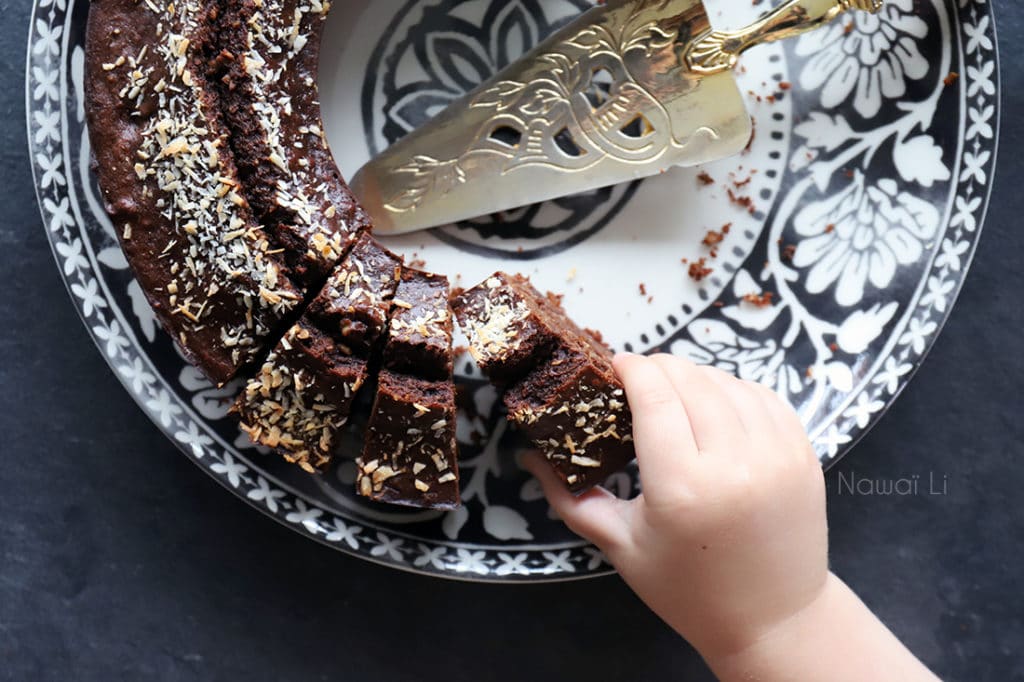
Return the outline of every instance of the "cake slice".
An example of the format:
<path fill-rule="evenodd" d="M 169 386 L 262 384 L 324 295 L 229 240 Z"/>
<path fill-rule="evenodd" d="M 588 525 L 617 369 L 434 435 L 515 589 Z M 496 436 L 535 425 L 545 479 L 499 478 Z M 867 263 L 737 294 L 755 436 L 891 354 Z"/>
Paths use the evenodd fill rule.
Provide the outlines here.
<path fill-rule="evenodd" d="M 393 302 L 394 307 L 390 323 L 389 336 L 384 353 L 384 367 L 389 370 L 431 380 L 446 381 L 451 379 L 453 367 L 452 339 L 453 335 L 453 321 L 448 302 L 451 288 L 446 277 L 405 268 Z"/>
<path fill-rule="evenodd" d="M 405 268 L 395 295 L 388 335 L 383 354 L 384 370 L 380 373 L 378 389 L 366 432 L 363 452 L 357 463 L 357 493 L 380 502 L 430 509 L 452 509 L 460 504 L 455 426 L 456 418 L 452 340 L 453 324 L 448 305 L 450 289 L 445 277 Z"/>
<path fill-rule="evenodd" d="M 182 349 L 184 355 L 216 383 L 223 384 L 260 353 L 269 335 L 298 307 L 304 292 L 287 275 L 287 268 L 243 197 L 216 94 L 206 78 L 205 49 L 212 39 L 213 4 L 194 0 L 159 4 L 129 0 L 95 0 L 90 4 L 86 38 L 85 95 L 89 132 L 102 197 L 136 279 L 161 323 Z"/>
<path fill-rule="evenodd" d="M 470 351 L 485 374 L 500 388 L 507 388 L 503 398 L 510 419 L 543 453 L 559 477 L 571 491 L 579 493 L 599 483 L 628 464 L 635 456 L 632 440 L 632 420 L 622 384 L 613 371 L 611 350 L 592 333 L 579 327 L 566 314 L 555 297 L 542 295 L 523 276 L 497 273 L 483 283 L 457 296 L 452 303 L 455 315 L 470 341 Z"/>
<path fill-rule="evenodd" d="M 600 361 L 592 354 L 569 349 L 571 342 L 559 348 L 521 381 L 511 387 L 503 396 L 509 420 L 525 433 L 547 459 L 558 476 L 572 492 L 579 493 L 601 483 L 612 474 L 625 468 L 635 457 L 632 435 L 632 420 L 623 389 L 609 363 Z"/>
<path fill-rule="evenodd" d="M 459 480 L 456 459 L 455 423 L 456 417 L 454 386 L 451 381 L 428 381 L 384 370 L 380 373 L 377 396 L 365 438 L 363 455 L 357 462 L 357 489 L 360 495 L 380 502 L 431 509 L 453 509 L 459 505 Z"/>
<path fill-rule="evenodd" d="M 551 326 L 556 321 L 549 311 L 550 301 L 534 289 L 523 276 L 497 273 L 481 284 L 453 298 L 452 306 L 459 324 L 470 341 L 469 352 L 485 374 L 496 384 L 509 384 L 523 378 L 539 363 L 549 356 L 559 343 L 561 328 Z M 568 320 L 556 320 L 564 325 Z"/>
<path fill-rule="evenodd" d="M 242 427 L 254 442 L 277 450 L 284 458 L 311 473 L 322 471 L 330 463 L 342 429 L 347 422 L 355 396 L 368 376 L 367 361 L 345 354 L 330 337 L 315 328 L 301 322 L 291 328 L 268 356 L 257 375 L 249 381 L 235 408 L 241 419 Z"/>
<path fill-rule="evenodd" d="M 210 78 L 218 87 L 222 111 L 231 134 L 230 141 L 245 194 L 272 241 L 281 249 L 294 280 L 318 287 L 360 232 L 368 228 L 368 219 L 343 180 L 329 148 L 323 127 L 317 81 L 321 36 L 331 3 L 314 0 L 221 0 L 215 22 L 216 50 L 211 61 Z"/>
<path fill-rule="evenodd" d="M 386 331 L 391 303 L 401 279 L 403 259 L 384 248 L 365 232 L 356 242 L 349 255 L 333 272 L 320 295 L 309 306 L 307 314 L 314 318 L 354 354 L 369 357 L 372 349 Z"/>
<path fill-rule="evenodd" d="M 322 471 L 331 463 L 357 394 L 369 375 L 374 351 L 383 335 L 391 300 L 398 285 L 402 260 L 367 235 L 362 235 L 300 320 L 282 339 L 265 361 L 256 377 L 250 381 L 234 406 L 244 429 L 254 442 L 276 449 L 284 458 L 310 472 Z"/>

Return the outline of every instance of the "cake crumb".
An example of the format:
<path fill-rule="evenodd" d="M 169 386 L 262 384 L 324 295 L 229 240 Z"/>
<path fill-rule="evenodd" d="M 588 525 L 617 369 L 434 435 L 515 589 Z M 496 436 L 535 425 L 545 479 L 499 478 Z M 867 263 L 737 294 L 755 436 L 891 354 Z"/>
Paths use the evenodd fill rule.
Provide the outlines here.
<path fill-rule="evenodd" d="M 959 78 L 959 74 L 955 71 L 951 71 L 943 80 L 944 85 L 948 87 L 954 84 Z"/>
<path fill-rule="evenodd" d="M 701 171 L 697 177 L 698 182 L 704 186 L 708 186 L 714 184 L 715 180 L 705 171 Z"/>
<path fill-rule="evenodd" d="M 764 293 L 749 293 L 743 296 L 742 300 L 755 306 L 755 307 L 762 308 L 771 307 L 775 293 L 769 292 Z"/>
<path fill-rule="evenodd" d="M 713 247 L 717 246 L 723 242 L 725 238 L 724 233 L 713 230 L 709 230 L 703 239 L 702 244 L 708 247 Z"/>
<path fill-rule="evenodd" d="M 713 273 L 713 269 L 708 267 L 707 266 L 707 259 L 702 257 L 698 261 L 691 263 L 688 272 L 690 278 L 697 282 L 700 282 Z"/>

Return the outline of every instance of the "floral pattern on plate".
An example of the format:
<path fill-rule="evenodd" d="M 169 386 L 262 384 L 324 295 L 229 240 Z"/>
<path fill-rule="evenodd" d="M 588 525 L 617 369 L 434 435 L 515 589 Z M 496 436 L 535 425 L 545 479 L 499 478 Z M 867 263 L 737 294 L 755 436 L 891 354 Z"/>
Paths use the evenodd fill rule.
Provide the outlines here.
<path fill-rule="evenodd" d="M 751 98 L 751 109 L 774 146 L 765 146 L 765 168 L 776 162 L 784 170 L 759 192 L 764 230 L 718 274 L 719 284 L 665 318 L 635 321 L 642 329 L 625 344 L 639 351 L 662 347 L 773 387 L 798 407 L 825 465 L 839 457 L 881 416 L 920 365 L 952 307 L 978 241 L 992 181 L 998 125 L 998 68 L 991 5 L 985 0 L 888 0 L 885 10 L 804 37 L 773 54 L 777 95 L 787 106 L 773 110 Z M 572 536 L 550 514 L 537 486 L 511 464 L 520 441 L 504 426 L 494 393 L 469 366 L 460 373 L 471 401 L 460 429 L 467 506 L 449 514 L 399 512 L 365 505 L 350 494 L 351 466 L 341 465 L 331 478 L 317 480 L 301 475 L 247 443 L 225 412 L 239 386 L 212 387 L 182 359 L 162 333 L 129 271 L 105 216 L 89 170 L 90 152 L 83 122 L 83 33 L 88 3 L 63 0 L 37 0 L 30 26 L 26 80 L 27 131 L 42 219 L 71 298 L 103 355 L 140 406 L 187 455 L 230 490 L 294 530 L 340 550 L 387 565 L 446 577 L 499 581 L 568 579 L 606 573 L 611 569 L 600 553 Z M 488 12 L 499 12 L 518 43 L 501 45 L 474 38 L 487 53 L 481 71 L 492 70 L 525 49 L 576 7 L 575 0 L 466 0 L 453 15 L 467 33 L 479 33 Z M 465 64 L 449 58 L 438 76 L 452 98 L 487 73 L 467 75 Z M 607 485 L 622 497 L 636 494 L 636 470 L 614 476 Z M 397 112 L 407 118 L 428 98 L 414 92 Z M 744 298 L 773 294 L 767 306 L 751 306 Z M 412 0 L 408 4 L 425 10 L 443 0 Z M 632 200 L 621 192 L 605 199 L 617 205 Z"/>

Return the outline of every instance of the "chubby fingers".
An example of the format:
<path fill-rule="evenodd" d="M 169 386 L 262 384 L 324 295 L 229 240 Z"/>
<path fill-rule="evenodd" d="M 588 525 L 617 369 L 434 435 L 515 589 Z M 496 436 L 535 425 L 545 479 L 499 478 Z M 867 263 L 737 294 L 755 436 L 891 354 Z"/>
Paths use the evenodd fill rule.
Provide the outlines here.
<path fill-rule="evenodd" d="M 611 554 L 628 543 L 630 535 L 628 518 L 631 503 L 617 498 L 604 488 L 594 488 L 577 497 L 570 493 L 553 471 L 549 463 L 538 452 L 529 452 L 523 458 L 523 466 L 538 479 L 549 503 L 566 525 L 574 532 L 600 548 L 607 554 Z"/>
<path fill-rule="evenodd" d="M 655 360 L 649 357 L 625 354 L 616 356 L 614 364 L 617 373 L 624 385 L 633 420 L 633 434 L 645 497 L 653 503 L 661 499 L 668 501 L 688 492 L 687 481 L 691 480 L 698 452 L 688 414 L 672 381 Z"/>

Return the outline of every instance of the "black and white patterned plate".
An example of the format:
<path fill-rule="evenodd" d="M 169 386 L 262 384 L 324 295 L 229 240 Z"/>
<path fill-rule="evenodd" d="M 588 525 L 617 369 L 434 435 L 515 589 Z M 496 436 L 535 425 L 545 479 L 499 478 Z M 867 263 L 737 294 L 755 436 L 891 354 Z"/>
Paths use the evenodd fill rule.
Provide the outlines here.
<path fill-rule="evenodd" d="M 919 366 L 954 304 L 979 238 L 992 181 L 999 119 L 998 66 L 991 4 L 986 0 L 889 0 L 879 16 L 863 15 L 789 43 L 764 46 L 743 61 L 738 76 L 756 122 L 756 137 L 746 154 L 700 169 L 677 170 L 652 179 L 396 240 L 388 244 L 469 286 L 497 269 L 525 272 L 541 287 L 563 293 L 568 310 L 585 325 L 600 329 L 616 348 L 643 352 L 660 349 L 716 365 L 773 387 L 798 409 L 825 466 L 839 457 L 883 414 Z M 572 536 L 550 513 L 537 486 L 514 463 L 521 441 L 505 428 L 494 395 L 465 356 L 459 362 L 459 378 L 473 406 L 459 425 L 465 507 L 449 514 L 405 512 L 366 504 L 352 495 L 353 466 L 346 462 L 324 479 L 311 478 L 250 446 L 225 411 L 239 387 L 214 388 L 185 363 L 158 326 L 126 264 L 98 200 L 83 121 L 83 36 L 88 4 L 85 0 L 37 0 L 30 26 L 26 80 L 28 138 L 43 223 L 73 301 L 107 361 L 140 406 L 190 458 L 236 494 L 289 527 L 334 548 L 391 566 L 445 577 L 499 581 L 570 579 L 609 572 L 601 553 Z M 336 3 L 326 34 L 321 79 L 327 129 L 340 163 L 347 173 L 589 5 L 583 0 L 347 0 Z M 713 23 L 722 27 L 743 25 L 758 11 L 749 4 L 707 0 Z M 733 227 L 713 260 L 701 239 L 727 222 Z M 635 470 L 612 477 L 608 487 L 624 497 L 638 490 Z M 687 275 L 687 266 L 703 256 L 714 272 L 699 285 Z M 743 298 L 771 293 L 771 304 L 759 308 Z M 701 171 L 715 179 L 709 186 L 697 180 Z"/>

